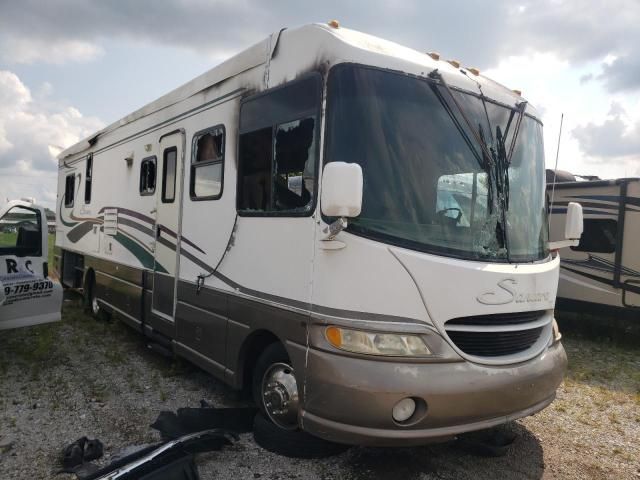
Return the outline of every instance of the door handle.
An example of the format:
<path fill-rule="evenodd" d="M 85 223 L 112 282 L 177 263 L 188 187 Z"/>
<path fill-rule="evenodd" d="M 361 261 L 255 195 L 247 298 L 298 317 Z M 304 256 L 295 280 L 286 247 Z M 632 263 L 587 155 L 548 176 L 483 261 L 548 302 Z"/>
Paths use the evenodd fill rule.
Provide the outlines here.
<path fill-rule="evenodd" d="M 156 225 L 156 234 L 155 236 L 157 241 L 160 237 L 161 235 L 161 225 L 157 224 L 159 225 Z"/>

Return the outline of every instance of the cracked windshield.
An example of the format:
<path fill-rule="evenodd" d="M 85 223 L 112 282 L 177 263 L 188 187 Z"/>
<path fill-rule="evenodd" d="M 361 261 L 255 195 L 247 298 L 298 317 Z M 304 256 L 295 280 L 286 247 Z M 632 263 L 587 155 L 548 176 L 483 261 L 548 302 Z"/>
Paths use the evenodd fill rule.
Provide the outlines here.
<path fill-rule="evenodd" d="M 519 114 L 516 110 L 480 98 L 479 92 L 472 94 L 453 91 L 456 103 L 440 84 L 373 68 L 346 65 L 333 69 L 329 78 L 327 160 L 360 163 L 364 176 L 364 196 L 361 216 L 350 220 L 349 231 L 411 249 L 470 259 L 496 261 L 534 261 L 546 258 L 548 237 L 544 187 L 544 156 L 541 123 L 529 116 L 523 117 L 508 168 L 502 168 L 486 158 L 476 137 L 482 138 L 488 151 L 499 151 L 501 135 L 508 152 L 512 142 Z M 463 119 L 464 115 L 475 130 L 475 136 Z"/>

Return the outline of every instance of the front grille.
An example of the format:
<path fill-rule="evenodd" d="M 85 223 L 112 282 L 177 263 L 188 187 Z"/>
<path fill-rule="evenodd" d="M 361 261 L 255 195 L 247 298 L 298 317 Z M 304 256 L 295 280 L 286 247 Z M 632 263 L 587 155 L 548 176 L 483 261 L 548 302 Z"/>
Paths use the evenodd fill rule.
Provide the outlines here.
<path fill-rule="evenodd" d="M 535 344 L 543 331 L 543 327 L 528 329 L 529 330 L 480 332 L 470 331 L 447 331 L 448 335 L 455 345 L 466 354 L 477 356 L 494 357 L 515 354 L 526 350 Z"/>
<path fill-rule="evenodd" d="M 510 325 L 526 323 L 538 320 L 541 317 L 545 314 L 545 310 L 540 310 L 536 311 L 518 312 L 513 312 L 501 314 L 485 315 L 463 317 L 450 320 L 447 322 L 447 326 L 452 325 Z"/>
<path fill-rule="evenodd" d="M 450 320 L 444 325 L 450 340 L 463 352 L 469 355 L 481 357 L 497 357 L 518 354 L 531 348 L 539 339 L 550 320 L 545 318 L 546 311 L 542 310 L 533 311 L 463 317 Z"/>

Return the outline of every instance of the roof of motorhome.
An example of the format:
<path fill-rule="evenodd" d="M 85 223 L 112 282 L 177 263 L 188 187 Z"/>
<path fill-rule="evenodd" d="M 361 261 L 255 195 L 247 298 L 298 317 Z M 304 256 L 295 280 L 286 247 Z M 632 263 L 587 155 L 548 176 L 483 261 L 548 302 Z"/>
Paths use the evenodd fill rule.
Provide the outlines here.
<path fill-rule="evenodd" d="M 554 184 L 556 189 L 584 188 L 608 186 L 621 185 L 619 184 L 640 181 L 640 177 L 626 177 L 617 179 L 603 180 L 579 181 L 560 182 L 552 183 L 547 183 L 547 187 L 551 189 Z"/>
<path fill-rule="evenodd" d="M 57 157 L 62 165 L 63 160 L 88 150 L 101 138 L 121 127 L 173 105 L 240 73 L 268 62 L 273 56 L 282 33 L 286 32 L 283 37 L 295 37 L 295 42 L 304 42 L 306 37 L 311 38 L 310 33 L 323 32 L 358 50 L 387 56 L 406 63 L 429 69 L 427 73 L 435 69 L 447 76 L 447 81 L 457 86 L 478 88 L 472 82 L 479 84 L 487 88 L 486 95 L 498 94 L 502 99 L 519 100 L 520 95 L 500 84 L 482 75 L 467 74 L 467 69 L 456 67 L 444 60 L 435 60 L 425 53 L 371 35 L 341 27 L 337 28 L 324 24 L 310 24 L 291 30 L 283 29 L 272 34 L 267 38 L 232 57 L 192 80 L 64 150 Z M 527 107 L 528 112 L 536 116 L 535 109 Z"/>

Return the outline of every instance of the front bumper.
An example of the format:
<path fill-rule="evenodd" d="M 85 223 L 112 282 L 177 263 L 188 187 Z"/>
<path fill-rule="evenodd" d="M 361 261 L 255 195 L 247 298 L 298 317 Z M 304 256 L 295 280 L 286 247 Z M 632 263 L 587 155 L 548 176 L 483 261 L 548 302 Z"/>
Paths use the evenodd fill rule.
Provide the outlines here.
<path fill-rule="evenodd" d="M 533 359 L 521 364 L 501 366 L 486 366 L 465 362 L 439 363 L 401 363 L 350 357 L 313 349 L 309 351 L 307 367 L 305 405 L 300 417 L 300 422 L 303 429 L 316 436 L 341 443 L 376 446 L 409 446 L 447 440 L 460 433 L 487 428 L 536 413 L 551 403 L 566 370 L 567 358 L 562 345 L 558 342 Z M 423 399 L 427 405 L 426 415 L 409 425 L 400 425 L 392 419 L 392 408 L 399 400 L 409 396 Z"/>

